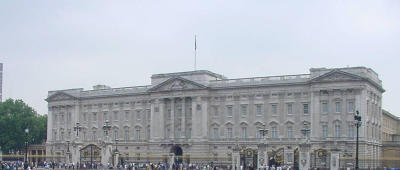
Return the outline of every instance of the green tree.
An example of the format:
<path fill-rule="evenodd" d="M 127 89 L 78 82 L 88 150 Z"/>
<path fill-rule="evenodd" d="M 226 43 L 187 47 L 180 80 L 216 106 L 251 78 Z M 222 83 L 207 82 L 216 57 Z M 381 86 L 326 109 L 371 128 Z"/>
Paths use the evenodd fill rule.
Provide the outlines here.
<path fill-rule="evenodd" d="M 39 144 L 46 140 L 47 115 L 40 115 L 32 108 L 26 104 L 21 100 L 6 99 L 8 100 L 0 103 L 0 143 L 1 149 L 3 153 L 8 154 L 10 150 L 16 151 L 20 151 L 24 149 L 26 140 L 30 144 Z M 24 133 L 26 128 L 29 128 L 29 134 Z"/>

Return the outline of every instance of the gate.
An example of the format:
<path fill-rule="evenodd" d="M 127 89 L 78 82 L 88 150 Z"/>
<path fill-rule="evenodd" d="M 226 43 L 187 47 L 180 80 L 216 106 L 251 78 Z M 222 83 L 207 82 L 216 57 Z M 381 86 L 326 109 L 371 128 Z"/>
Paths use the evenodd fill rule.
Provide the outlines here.
<path fill-rule="evenodd" d="M 240 152 L 240 164 L 244 167 L 242 168 L 251 167 L 254 169 L 257 169 L 257 162 L 258 154 L 257 150 L 249 148 L 242 148 Z"/>
<path fill-rule="evenodd" d="M 94 144 L 88 144 L 87 146 L 83 147 L 80 151 L 80 162 L 83 163 L 91 163 L 89 164 L 97 163 L 101 162 L 101 157 L 100 152 L 101 154 L 101 148 Z"/>
<path fill-rule="evenodd" d="M 311 167 L 315 168 L 328 169 L 330 168 L 330 154 L 327 150 L 323 149 L 317 149 L 311 152 Z"/>

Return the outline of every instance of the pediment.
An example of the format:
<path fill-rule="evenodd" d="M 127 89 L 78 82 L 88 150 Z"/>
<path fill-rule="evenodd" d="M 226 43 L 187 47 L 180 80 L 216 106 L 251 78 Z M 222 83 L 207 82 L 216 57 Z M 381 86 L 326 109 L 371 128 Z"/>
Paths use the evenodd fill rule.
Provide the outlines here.
<path fill-rule="evenodd" d="M 190 80 L 185 79 L 180 77 L 174 77 L 176 78 L 171 78 L 149 89 L 148 91 L 152 92 L 161 91 L 165 91 L 184 90 L 189 90 L 204 89 L 208 87 Z"/>
<path fill-rule="evenodd" d="M 334 70 L 332 71 L 317 77 L 311 80 L 311 82 L 325 82 L 342 81 L 347 81 L 362 80 L 363 78 L 357 75 L 356 75 L 349 73 L 338 70 Z"/>
<path fill-rule="evenodd" d="M 58 101 L 69 100 L 73 100 L 77 99 L 77 98 L 69 94 L 62 92 L 58 92 L 56 93 L 51 95 L 46 99 L 45 100 L 49 102 L 50 101 Z"/>

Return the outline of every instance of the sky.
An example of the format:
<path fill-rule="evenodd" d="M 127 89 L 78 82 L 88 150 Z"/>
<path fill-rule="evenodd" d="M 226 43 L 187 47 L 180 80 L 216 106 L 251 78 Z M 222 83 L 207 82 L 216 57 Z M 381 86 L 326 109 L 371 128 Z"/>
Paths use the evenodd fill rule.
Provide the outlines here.
<path fill-rule="evenodd" d="M 383 96 L 383 108 L 400 117 L 400 107 L 398 100 L 400 93 L 399 83 L 400 31 L 400 0 L 366 0 L 358 1 L 336 0 L 313 1 L 217 0 L 118 0 L 114 1 L 104 0 L 40 0 L 34 1 L 0 0 L 0 62 L 4 63 L 3 80 L 3 99 L 8 98 L 22 99 L 41 114 L 47 114 L 47 103 L 45 99 L 49 91 L 76 88 L 92 89 L 92 85 L 103 84 L 113 87 L 124 87 L 150 84 L 151 74 L 194 70 L 194 36 L 197 35 L 197 69 L 208 70 L 221 74 L 229 78 L 236 78 L 309 73 L 310 68 L 328 67 L 326 68 L 363 66 L 371 68 L 378 73 L 386 91 Z"/>

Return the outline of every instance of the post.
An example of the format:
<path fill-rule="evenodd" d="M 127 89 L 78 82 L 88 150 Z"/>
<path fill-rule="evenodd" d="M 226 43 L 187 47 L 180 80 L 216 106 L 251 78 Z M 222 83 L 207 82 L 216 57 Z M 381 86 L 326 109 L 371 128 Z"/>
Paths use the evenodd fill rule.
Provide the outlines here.
<path fill-rule="evenodd" d="M 356 140 L 356 161 L 355 170 L 359 170 L 359 156 L 358 158 L 359 150 L 359 127 L 360 127 L 362 123 L 361 121 L 361 117 L 358 110 L 357 109 L 356 114 L 354 117 L 354 123 L 357 129 Z"/>
<path fill-rule="evenodd" d="M 24 162 L 27 163 L 28 163 L 28 158 L 27 154 L 28 150 L 28 136 L 29 130 L 27 127 L 25 130 L 26 135 L 25 148 L 25 153 Z"/>

